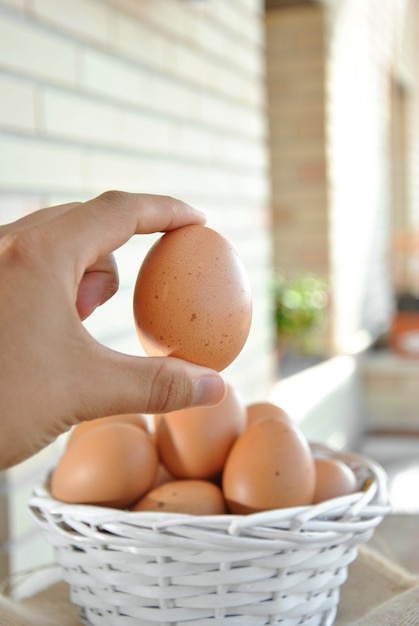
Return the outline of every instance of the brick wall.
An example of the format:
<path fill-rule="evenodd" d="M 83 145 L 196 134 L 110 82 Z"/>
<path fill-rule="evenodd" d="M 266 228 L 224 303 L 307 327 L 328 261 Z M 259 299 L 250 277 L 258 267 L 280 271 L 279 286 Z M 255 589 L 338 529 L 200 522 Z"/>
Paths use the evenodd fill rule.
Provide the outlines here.
<path fill-rule="evenodd" d="M 405 196 L 407 223 L 418 225 L 418 128 L 419 124 L 417 3 L 374 0 L 360 1 L 346 0 L 342 2 L 305 3 L 269 10 L 267 14 L 267 63 L 275 251 L 274 263 L 287 272 L 302 271 L 319 272 L 329 278 L 332 293 L 330 320 L 329 349 L 332 353 L 353 352 L 387 330 L 393 311 L 394 286 L 392 282 L 390 214 L 392 198 Z M 405 189 L 400 190 L 400 153 L 392 153 L 390 132 L 392 83 L 402 80 L 405 93 Z M 398 189 L 392 189 L 392 167 L 397 179 Z"/>
<path fill-rule="evenodd" d="M 272 332 L 267 291 L 268 268 L 272 254 L 268 234 L 269 187 L 265 113 L 263 4 L 258 0 L 203 2 L 172 0 L 141 2 L 134 0 L 75 0 L 58 3 L 53 0 L 0 0 L 0 220 L 5 223 L 42 206 L 91 197 L 109 188 L 167 194 L 181 198 L 208 213 L 208 224 L 230 239 L 247 267 L 253 290 L 254 316 L 250 337 L 241 355 L 225 374 L 247 401 L 264 396 L 274 375 L 270 351 Z M 131 303 L 133 283 L 141 260 L 153 241 L 153 236 L 134 239 L 117 253 L 121 282 L 120 293 L 86 322 L 90 331 L 108 346 L 135 354 L 142 354 L 133 330 Z M 2 488 L 8 496 L 11 538 L 4 523 L 0 539 L 9 541 L 12 571 L 37 561 L 40 556 L 30 551 L 35 543 L 32 527 L 21 509 L 34 474 L 43 469 L 51 450 L 42 456 L 9 472 Z"/>
<path fill-rule="evenodd" d="M 414 233 L 418 233 L 419 229 L 419 80 L 419 4 L 413 0 L 405 1 L 403 18 L 399 30 L 397 62 L 395 66 L 395 77 L 403 90 L 404 98 L 405 130 L 405 157 L 404 197 L 406 209 L 405 227 Z M 407 265 L 409 280 L 409 287 L 418 293 L 419 287 L 419 249 L 417 244 L 412 254 L 407 257 Z"/>
<path fill-rule="evenodd" d="M 410 224 L 417 229 L 419 228 L 419 4 L 413 0 L 406 0 L 404 8 L 405 12 L 405 18 L 400 30 L 400 60 L 398 66 L 408 94 L 407 114 L 408 118 L 408 158 L 409 162 L 408 175 L 408 198 L 410 209 Z"/>
<path fill-rule="evenodd" d="M 314 4 L 268 10 L 266 19 L 267 39 L 267 77 L 269 101 L 270 150 L 272 162 L 272 184 L 274 235 L 274 260 L 276 267 L 287 273 L 298 271 L 308 271 L 328 275 L 329 271 L 328 238 L 328 208 L 325 129 L 325 20 L 323 7 Z"/>

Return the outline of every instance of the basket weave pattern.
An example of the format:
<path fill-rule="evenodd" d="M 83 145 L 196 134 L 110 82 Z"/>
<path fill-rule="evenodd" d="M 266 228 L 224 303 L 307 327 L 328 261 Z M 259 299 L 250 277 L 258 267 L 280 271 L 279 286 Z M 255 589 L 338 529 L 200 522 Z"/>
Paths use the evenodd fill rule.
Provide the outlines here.
<path fill-rule="evenodd" d="M 378 465 L 362 457 L 334 452 L 314 446 L 312 451 L 344 460 L 353 467 L 362 491 L 312 506 L 274 510 L 246 516 L 225 515 L 204 517 L 162 513 L 130 512 L 91 506 L 64 504 L 51 498 L 45 485 L 37 486 L 29 503 L 30 510 L 42 528 L 48 542 L 52 545 L 64 579 L 69 583 L 72 601 L 79 606 L 81 622 L 87 626 L 181 626 L 261 626 L 265 624 L 329 626 L 334 622 L 338 604 L 340 587 L 346 579 L 348 565 L 356 558 L 358 546 L 369 540 L 383 516 L 389 512 L 385 474 Z"/>

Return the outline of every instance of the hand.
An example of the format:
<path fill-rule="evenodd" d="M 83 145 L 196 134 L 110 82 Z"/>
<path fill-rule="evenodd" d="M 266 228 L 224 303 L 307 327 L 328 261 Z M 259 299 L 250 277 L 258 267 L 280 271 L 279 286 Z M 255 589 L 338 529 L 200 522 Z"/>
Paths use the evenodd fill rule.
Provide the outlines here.
<path fill-rule="evenodd" d="M 79 315 L 82 320 L 89 316 L 94 310 L 98 306 L 114 295 L 118 288 L 118 273 L 114 258 L 111 253 L 97 260 L 91 267 L 87 268 L 81 280 L 78 290 L 76 305 Z M 8 233 L 15 233 L 40 224 L 49 220 L 53 217 L 62 213 L 76 206 L 81 203 L 69 203 L 69 204 L 46 208 L 34 212 L 12 223 L 0 226 L 0 238 Z"/>
<path fill-rule="evenodd" d="M 189 224 L 205 224 L 205 216 L 181 201 L 165 196 L 107 192 L 92 200 L 44 209 L 0 229 L 0 467 L 8 467 L 35 453 L 78 422 L 107 415 L 132 412 L 159 413 L 195 405 L 218 404 L 225 392 L 225 382 L 217 372 L 174 358 L 136 357 L 115 352 L 94 340 L 80 321 L 116 292 L 119 280 L 112 252 L 135 234 L 167 231 Z"/>

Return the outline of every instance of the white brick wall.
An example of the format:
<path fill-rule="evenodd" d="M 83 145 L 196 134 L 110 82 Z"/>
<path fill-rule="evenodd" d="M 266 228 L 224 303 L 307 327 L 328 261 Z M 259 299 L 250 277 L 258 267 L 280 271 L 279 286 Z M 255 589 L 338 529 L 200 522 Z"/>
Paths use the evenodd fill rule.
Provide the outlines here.
<path fill-rule="evenodd" d="M 82 177 L 82 150 L 76 146 L 63 145 L 45 140 L 35 140 L 31 137 L 6 135 L 0 138 L 0 185 L 9 192 L 30 192 L 48 190 L 56 193 L 62 190 L 70 194 L 78 194 L 83 182 Z"/>
<path fill-rule="evenodd" d="M 267 212 L 269 197 L 265 112 L 263 3 L 259 0 L 218 0 L 209 2 L 113 0 L 77 0 L 58 3 L 54 0 L 0 0 L 0 222 L 10 221 L 41 206 L 91 197 L 109 188 L 170 194 L 188 201 L 207 213 L 208 224 L 230 238 L 249 271 L 254 298 L 254 317 L 250 337 L 243 352 L 225 374 L 247 400 L 265 397 L 273 372 L 270 350 L 272 332 L 266 283 L 270 252 Z M 120 292 L 86 323 L 90 331 L 107 345 L 132 353 L 142 353 L 133 329 L 131 302 L 133 285 L 140 263 L 154 236 L 135 238 L 117 252 L 121 278 Z M 11 529 L 11 571 L 29 565 L 50 557 L 42 551 L 37 555 L 37 546 L 44 545 L 31 532 L 23 509 L 31 478 L 26 467 L 42 469 L 47 458 L 41 455 L 7 474 L 2 494 L 9 493 Z M 0 539 L 8 530 L 0 526 Z M 16 483 L 16 472 L 23 478 Z"/>
<path fill-rule="evenodd" d="M 0 90 L 2 103 L 0 109 L 0 126 L 15 131 L 22 131 L 27 133 L 31 133 L 35 132 L 36 124 L 35 100 L 36 96 L 36 90 L 33 84 L 29 84 L 28 82 L 5 74 L 0 76 Z"/>
<path fill-rule="evenodd" d="M 3 15 L 0 21 L 0 68 L 19 74 L 60 83 L 76 85 L 76 53 L 77 47 L 72 41 L 62 38 L 41 25 L 35 24 L 24 17 L 7 13 Z"/>
<path fill-rule="evenodd" d="M 28 6 L 30 11 L 44 22 L 57 30 L 78 36 L 90 42 L 100 44 L 105 46 L 111 41 L 112 35 L 112 14 L 106 3 L 96 2 L 96 0 L 72 0 L 71 2 L 61 3 L 57 11 L 57 0 L 33 0 Z"/>

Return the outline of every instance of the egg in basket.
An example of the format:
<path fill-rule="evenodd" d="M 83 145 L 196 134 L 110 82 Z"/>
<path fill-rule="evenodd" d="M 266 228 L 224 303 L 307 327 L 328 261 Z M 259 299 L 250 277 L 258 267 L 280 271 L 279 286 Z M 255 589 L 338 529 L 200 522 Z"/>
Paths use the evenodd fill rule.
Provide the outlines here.
<path fill-rule="evenodd" d="M 214 625 L 308 624 L 322 626 L 333 623 L 339 600 L 339 590 L 347 576 L 347 566 L 356 558 L 358 546 L 369 540 L 378 524 L 389 511 L 385 475 L 380 466 L 361 456 L 334 451 L 316 444 L 308 444 L 298 427 L 276 406 L 261 402 L 237 413 L 234 419 L 221 419 L 217 435 L 208 435 L 212 426 L 217 430 L 216 409 L 190 409 L 158 417 L 156 431 L 148 433 L 122 415 L 96 420 L 86 432 L 77 435 L 77 427 L 48 482 L 36 487 L 28 506 L 53 548 L 64 579 L 69 583 L 72 601 L 79 607 L 81 622 L 87 626 Z M 132 445 L 135 440 L 146 441 L 157 453 L 148 457 L 154 469 L 146 491 L 132 498 L 131 474 L 135 465 L 118 440 L 118 428 Z M 102 459 L 99 444 L 106 436 L 108 442 L 113 441 L 120 457 L 112 457 L 119 471 L 109 471 L 108 446 Z M 68 488 L 69 477 L 81 475 L 83 466 L 89 467 L 79 487 Z M 224 402 L 242 409 L 231 386 Z M 74 494 L 87 493 L 88 483 L 93 497 L 77 503 Z M 218 469 L 213 450 L 223 450 L 224 464 Z M 148 470 L 144 465 L 136 474 L 142 487 Z M 170 455 L 181 441 L 183 458 Z M 181 432 L 187 420 L 197 428 Z M 60 484 L 62 462 L 66 468 L 64 484 Z M 78 450 L 87 450 L 90 441 L 92 454 L 78 454 Z M 120 481 L 120 494 L 109 477 Z M 254 408 L 260 417 L 248 419 Z M 203 428 L 204 415 L 208 412 L 207 428 Z M 123 479 L 124 463 L 129 476 Z M 224 442 L 218 449 L 217 436 Z M 167 457 L 170 470 L 163 462 Z"/>

